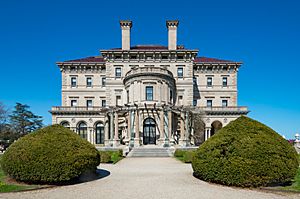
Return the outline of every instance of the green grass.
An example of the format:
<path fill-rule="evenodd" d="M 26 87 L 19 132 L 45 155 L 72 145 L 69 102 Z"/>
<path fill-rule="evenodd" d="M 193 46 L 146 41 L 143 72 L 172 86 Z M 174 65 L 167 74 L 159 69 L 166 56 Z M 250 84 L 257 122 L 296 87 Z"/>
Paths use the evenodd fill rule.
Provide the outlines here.
<path fill-rule="evenodd" d="M 300 192 L 300 165 L 297 172 L 297 173 L 293 181 L 292 185 L 283 187 L 280 188 L 284 190 L 295 191 Z M 300 161 L 300 154 L 298 155 L 299 159 L 299 163 Z"/>
<path fill-rule="evenodd" d="M 101 162 L 102 163 L 109 163 L 116 164 L 116 163 L 124 158 L 123 155 L 123 154 L 122 150 L 117 150 L 119 151 L 99 151 Z"/>
<path fill-rule="evenodd" d="M 19 191 L 31 189 L 34 189 L 38 186 L 34 185 L 22 185 L 11 183 L 6 183 L 5 180 L 7 177 L 4 173 L 0 165 L 0 193 L 7 192 Z M 0 154 L 0 158 L 1 160 L 1 156 Z"/>
<path fill-rule="evenodd" d="M 191 163 L 192 161 L 193 155 L 194 157 L 195 150 L 188 150 L 176 149 L 175 154 L 174 152 L 174 157 L 179 160 L 185 163 Z"/>

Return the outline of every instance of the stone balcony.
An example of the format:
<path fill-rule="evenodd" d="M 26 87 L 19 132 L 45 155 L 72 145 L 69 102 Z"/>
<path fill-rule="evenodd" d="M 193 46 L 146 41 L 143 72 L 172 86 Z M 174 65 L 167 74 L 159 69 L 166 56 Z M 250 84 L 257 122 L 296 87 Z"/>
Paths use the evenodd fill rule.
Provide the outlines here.
<path fill-rule="evenodd" d="M 200 111 L 204 111 L 206 115 L 247 115 L 245 114 L 249 113 L 248 107 L 244 106 L 231 106 L 225 107 L 219 106 L 221 107 L 212 106 L 214 107 L 197 107 L 194 109 L 198 109 Z"/>
<path fill-rule="evenodd" d="M 68 106 L 55 106 L 51 109 L 50 113 L 58 115 L 61 114 L 99 114 L 103 112 L 105 112 L 109 109 L 106 107 L 100 107 L 94 106 L 90 107 L 84 106 L 72 106 L 74 107 Z"/>

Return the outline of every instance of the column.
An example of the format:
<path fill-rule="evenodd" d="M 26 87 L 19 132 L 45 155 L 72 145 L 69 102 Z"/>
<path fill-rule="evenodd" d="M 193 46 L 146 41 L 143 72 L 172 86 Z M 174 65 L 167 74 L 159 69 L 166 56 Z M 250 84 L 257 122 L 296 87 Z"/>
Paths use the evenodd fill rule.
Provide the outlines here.
<path fill-rule="evenodd" d="M 158 142 L 159 142 L 159 145 L 163 145 L 164 144 L 165 134 L 165 126 L 164 115 L 164 111 L 162 108 L 159 113 L 160 123 L 159 132 L 160 134 Z"/>
<path fill-rule="evenodd" d="M 130 147 L 134 147 L 134 120 L 133 122 L 134 118 L 134 111 L 132 110 L 130 110 L 130 117 L 129 115 L 130 119 Z"/>
<path fill-rule="evenodd" d="M 138 137 L 140 137 L 139 133 L 140 135 L 139 130 L 139 110 L 136 110 L 135 113 L 135 135 L 134 144 L 135 146 L 139 146 L 140 144 L 140 138 Z"/>
<path fill-rule="evenodd" d="M 110 139 L 108 140 L 112 141 L 113 137 L 114 123 L 113 119 L 114 117 L 113 113 L 114 114 L 112 111 L 110 114 Z M 112 145 L 111 141 L 110 143 L 110 147 Z"/>
<path fill-rule="evenodd" d="M 118 118 L 118 114 L 119 113 L 115 112 L 114 117 L 114 135 L 113 144 L 116 148 L 119 144 L 119 138 L 118 133 L 119 133 Z"/>
<path fill-rule="evenodd" d="M 172 124 L 172 112 L 170 109 L 168 112 L 168 121 L 169 127 L 168 136 L 169 142 L 171 140 L 172 128 L 173 127 Z"/>
<path fill-rule="evenodd" d="M 185 125 L 186 125 L 185 129 L 186 127 L 185 131 L 186 129 L 185 134 L 185 144 L 187 147 L 190 143 L 189 138 L 190 140 L 190 135 L 189 120 L 189 114 L 186 110 L 185 115 Z"/>
<path fill-rule="evenodd" d="M 184 117 L 185 119 L 184 113 L 181 112 L 180 115 L 180 134 L 179 145 L 183 146 L 185 144 L 183 143 L 185 138 L 184 136 L 185 132 L 184 133 L 185 129 L 184 122 Z"/>
<path fill-rule="evenodd" d="M 108 146 L 109 144 L 109 138 L 108 140 L 109 136 L 109 120 L 107 115 L 105 118 L 105 123 L 104 121 L 105 128 L 104 126 L 105 129 L 104 130 L 105 134 L 104 141 L 105 146 Z"/>

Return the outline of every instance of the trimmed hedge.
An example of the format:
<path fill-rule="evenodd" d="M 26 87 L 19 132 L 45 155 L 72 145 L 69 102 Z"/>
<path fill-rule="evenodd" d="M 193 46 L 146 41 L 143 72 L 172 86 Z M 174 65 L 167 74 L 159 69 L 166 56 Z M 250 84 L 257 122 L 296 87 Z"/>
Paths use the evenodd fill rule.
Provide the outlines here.
<path fill-rule="evenodd" d="M 122 150 L 119 150 L 115 151 L 99 151 L 99 152 L 101 159 L 101 163 L 111 163 L 115 164 L 116 163 L 122 159 L 123 159 L 123 152 Z"/>
<path fill-rule="evenodd" d="M 297 171 L 299 165 L 296 151 L 285 139 L 270 128 L 259 122 L 244 116 L 242 116 L 218 131 L 218 133 L 202 144 L 196 152 L 192 162 L 192 166 L 194 171 L 194 176 L 203 180 L 216 183 L 233 186 L 248 187 L 253 187 L 282 184 L 289 182 L 293 179 Z"/>
<path fill-rule="evenodd" d="M 175 157 L 180 160 L 184 162 L 185 163 L 191 163 L 195 153 L 195 150 L 190 150 L 176 149 L 174 154 L 174 158 Z"/>
<path fill-rule="evenodd" d="M 95 147 L 87 141 L 83 139 L 72 131 L 59 125 L 53 125 L 40 129 L 21 138 L 10 146 L 3 156 L 2 155 L 1 164 L 2 168 L 6 174 L 17 180 L 33 183 L 49 184 L 64 183 L 75 179 L 85 172 L 95 171 L 100 162 L 99 154 Z"/>

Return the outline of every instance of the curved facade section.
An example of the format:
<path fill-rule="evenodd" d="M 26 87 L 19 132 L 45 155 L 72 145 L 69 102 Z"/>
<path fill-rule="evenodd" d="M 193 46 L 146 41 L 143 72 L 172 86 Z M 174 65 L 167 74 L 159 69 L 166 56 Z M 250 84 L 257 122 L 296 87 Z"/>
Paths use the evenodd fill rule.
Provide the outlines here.
<path fill-rule="evenodd" d="M 148 104 L 149 103 L 168 104 L 172 104 L 171 105 L 175 103 L 176 95 L 176 87 L 175 80 L 172 73 L 165 67 L 143 66 L 145 67 L 134 67 L 126 73 L 125 77 L 123 81 L 126 90 L 127 98 L 127 104 L 144 103 Z"/>

